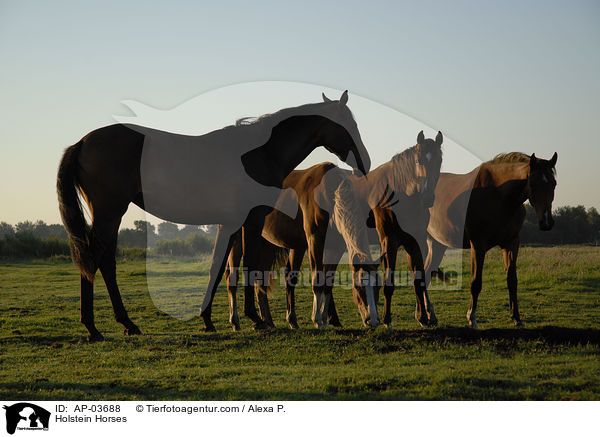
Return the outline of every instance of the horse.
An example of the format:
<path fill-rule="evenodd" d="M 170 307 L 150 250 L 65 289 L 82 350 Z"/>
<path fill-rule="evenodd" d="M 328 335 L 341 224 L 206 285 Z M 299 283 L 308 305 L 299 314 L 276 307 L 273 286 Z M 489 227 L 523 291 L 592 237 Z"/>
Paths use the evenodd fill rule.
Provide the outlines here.
<path fill-rule="evenodd" d="M 298 212 L 294 220 L 277 208 L 266 217 L 260 247 L 260 271 L 270 272 L 283 257 L 288 261 L 285 271 L 287 298 L 287 322 L 294 329 L 298 328 L 295 306 L 294 291 L 304 253 L 309 252 L 312 276 L 312 287 L 314 293 L 312 319 L 316 327 L 321 328 L 327 325 L 326 310 L 329 306 L 328 298 L 334 285 L 335 273 L 339 260 L 347 248 L 352 268 L 353 297 L 365 326 L 375 327 L 379 325 L 376 303 L 378 293 L 377 264 L 371 259 L 366 225 L 357 206 L 347 172 L 326 161 L 304 170 L 295 170 L 285 179 L 283 187 L 294 190 L 298 197 Z M 235 331 L 239 329 L 236 299 L 237 271 L 243 251 L 239 234 L 233 244 L 226 271 L 227 284 L 230 306 L 230 321 Z M 267 284 L 257 284 L 256 291 L 261 316 L 269 326 L 274 327 L 267 297 Z M 278 203 L 288 201 L 291 191 L 283 191 Z M 336 314 L 335 320 L 329 320 L 334 326 L 341 326 Z"/>
<path fill-rule="evenodd" d="M 517 291 L 517 273 L 516 266 L 520 242 L 519 235 L 526 213 L 524 202 L 528 200 L 534 208 L 538 217 L 540 230 L 547 231 L 553 228 L 552 206 L 556 184 L 555 169 L 558 156 L 556 152 L 549 161 L 517 152 L 501 154 L 477 167 L 467 174 L 441 173 L 435 192 L 435 201 L 430 211 L 431 217 L 429 222 L 427 239 L 428 253 L 426 261 L 426 281 L 430 282 L 432 274 L 445 278 L 439 267 L 447 248 L 470 248 L 471 258 L 471 301 L 467 316 L 470 327 L 477 328 L 476 307 L 482 284 L 482 274 L 486 251 L 498 245 L 502 250 L 509 294 L 510 315 L 516 327 L 522 326 L 518 308 Z"/>
<path fill-rule="evenodd" d="M 371 171 L 367 177 L 357 177 L 344 170 L 336 170 L 347 175 L 352 185 L 352 197 L 356 198 L 354 215 L 359 216 L 368 227 L 376 228 L 377 232 L 371 238 L 372 242 L 381 244 L 384 273 L 384 324 L 391 327 L 391 301 L 393 292 L 397 250 L 404 245 L 413 277 L 413 281 L 417 302 L 415 317 L 422 326 L 437 324 L 437 319 L 424 282 L 425 272 L 421 247 L 425 245 L 430 207 L 434 200 L 434 191 L 441 169 L 443 135 L 439 131 L 435 140 L 425 138 L 422 131 L 418 134 L 416 145 L 396 155 L 388 162 Z M 323 247 L 313 230 L 326 227 L 328 216 L 323 216 L 314 198 L 300 182 L 304 179 L 321 180 L 324 167 L 317 166 L 307 170 L 292 172 L 284 183 L 284 187 L 296 189 L 303 215 L 307 215 L 303 223 L 297 218 L 293 221 L 276 210 L 268 216 L 263 231 L 263 236 L 274 244 L 291 249 L 286 269 L 287 321 L 292 328 L 297 328 L 294 298 L 296 280 L 308 242 L 317 248 Z M 329 321 L 333 326 L 340 326 L 333 297 L 329 301 L 328 313 Z M 325 268 L 325 272 L 334 272 L 343 251 L 331 257 Z M 259 294 L 260 313 L 270 315 L 266 294 Z M 320 267 L 319 258 L 313 259 L 314 254 L 320 251 L 313 248 L 311 255 L 311 269 L 314 264 Z M 329 287 L 326 296 L 332 294 Z M 262 265 L 269 265 L 268 259 Z"/>
<path fill-rule="evenodd" d="M 116 320 L 124 326 L 126 335 L 141 334 L 140 330 L 130 319 L 123 305 L 117 284 L 115 254 L 118 230 L 122 217 L 131 203 L 162 219 L 185 224 L 221 224 L 214 248 L 208 288 L 201 311 L 206 331 L 212 331 L 211 306 L 214 292 L 223 271 L 231 236 L 242 226 L 245 252 L 244 263 L 250 270 L 255 268 L 257 256 L 256 249 L 265 215 L 270 212 L 280 193 L 284 178 L 317 147 L 322 146 L 358 171 L 366 174 L 370 166 L 370 160 L 351 112 L 347 105 L 348 95 L 346 90 L 338 101 L 326 101 L 285 109 L 198 136 L 181 135 L 133 125 L 115 124 L 92 131 L 75 144 L 65 150 L 58 169 L 57 188 L 61 217 L 69 235 L 72 257 L 80 269 L 81 297 L 81 321 L 88 330 L 90 341 L 103 339 L 93 321 L 93 282 L 97 268 L 101 271 L 111 300 Z M 259 330 L 267 327 L 257 314 L 253 300 L 246 299 L 245 313 Z M 91 215 L 91 227 L 85 221 L 78 191 L 87 204 Z M 247 280 L 246 294 L 252 295 L 252 287 Z"/>

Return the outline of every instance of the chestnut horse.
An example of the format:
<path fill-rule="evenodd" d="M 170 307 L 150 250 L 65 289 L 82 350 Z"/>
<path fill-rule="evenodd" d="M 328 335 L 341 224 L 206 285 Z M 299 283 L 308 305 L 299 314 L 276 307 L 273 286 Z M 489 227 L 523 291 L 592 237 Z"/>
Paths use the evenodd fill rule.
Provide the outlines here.
<path fill-rule="evenodd" d="M 311 262 L 312 284 L 314 294 L 312 320 L 318 328 L 327 325 L 326 315 L 338 261 L 347 248 L 352 268 L 353 297 L 365 326 L 375 327 L 379 325 L 376 304 L 378 287 L 377 264 L 371 259 L 365 218 L 359 214 L 347 172 L 330 163 L 322 163 L 304 170 L 295 170 L 284 180 L 284 188 L 292 188 L 297 192 L 299 205 L 298 213 L 294 219 L 276 209 L 266 217 L 260 248 L 260 268 L 267 278 L 279 260 L 289 260 L 293 267 L 287 266 L 285 271 L 287 287 L 287 321 L 292 328 L 298 328 L 295 306 L 294 291 L 304 253 L 308 250 Z M 239 329 L 236 300 L 237 271 L 243 252 L 240 236 L 233 243 L 228 263 L 226 274 L 230 304 L 230 321 L 235 331 Z M 256 291 L 261 316 L 270 326 L 274 327 L 267 297 L 267 282 L 261 284 L 257 283 Z M 278 203 L 285 202 L 289 192 L 283 191 Z M 329 322 L 339 327 L 337 317 Z"/>
<path fill-rule="evenodd" d="M 371 165 L 355 121 L 347 105 L 348 95 L 345 91 L 339 101 L 329 101 L 289 108 L 259 118 L 253 122 L 231 126 L 199 136 L 179 135 L 134 125 L 111 125 L 91 132 L 76 144 L 66 149 L 58 170 L 57 187 L 61 216 L 70 238 L 72 257 L 81 270 L 81 321 L 87 328 L 90 340 L 99 340 L 103 338 L 93 322 L 93 281 L 97 268 L 101 271 L 111 300 L 116 320 L 124 326 L 126 334 L 139 334 L 140 330 L 130 319 L 123 305 L 117 284 L 115 253 L 120 222 L 131 202 L 161 219 L 187 224 L 221 224 L 215 245 L 208 287 L 201 310 L 206 330 L 215 330 L 210 317 L 214 293 L 224 269 L 232 235 L 243 226 L 244 262 L 250 272 L 256 268 L 258 243 L 265 216 L 271 211 L 281 191 L 283 179 L 317 147 L 323 146 L 357 170 L 366 173 Z M 253 299 L 245 299 L 245 313 L 259 329 L 268 326 L 259 318 Z M 91 228 L 86 224 L 78 197 L 78 190 L 87 203 L 92 217 Z M 245 293 L 253 298 L 253 287 L 247 279 Z M 287 212 L 296 213 L 296 207 Z"/>
<path fill-rule="evenodd" d="M 499 155 L 476 168 L 468 174 L 441 173 L 436 189 L 428 230 L 428 254 L 426 262 L 427 280 L 430 280 L 432 272 L 439 273 L 439 266 L 447 247 L 471 249 L 471 301 L 467 316 L 470 326 L 477 328 L 476 312 L 478 297 L 482 287 L 482 273 L 486 251 L 497 245 L 502 249 L 509 293 L 510 315 L 516 326 L 522 326 L 518 309 L 516 265 L 519 247 L 519 235 L 526 213 L 524 202 L 528 200 L 534 208 L 539 219 L 539 228 L 544 231 L 550 230 L 554 223 L 551 210 L 556 185 L 555 172 L 557 153 L 549 160 L 539 159 L 534 154 L 530 156 L 517 152 Z"/>
<path fill-rule="evenodd" d="M 425 139 L 422 130 L 418 135 L 416 145 L 396 155 L 388 162 L 371 171 L 367 177 L 352 177 L 347 170 L 336 170 L 347 174 L 352 184 L 352 195 L 356 200 L 356 214 L 362 221 L 377 229 L 381 245 L 385 276 L 384 289 L 384 324 L 391 326 L 391 301 L 393 293 L 397 251 L 401 245 L 405 247 L 412 274 L 417 303 L 415 317 L 422 326 L 437 324 L 437 320 L 426 290 L 424 263 L 419 242 L 425 246 L 426 232 L 429 220 L 429 208 L 433 203 L 435 186 L 439 177 L 442 158 L 441 145 L 444 137 L 439 131 L 435 140 Z M 322 213 L 312 195 L 305 196 L 306 188 L 301 181 L 306 178 L 319 181 L 324 167 L 316 166 L 307 170 L 292 172 L 284 183 L 284 187 L 293 188 L 297 191 L 304 219 L 291 220 L 276 210 L 267 217 L 262 235 L 276 245 L 291 249 L 286 269 L 287 319 L 292 328 L 297 328 L 294 297 L 296 279 L 308 244 L 321 249 L 320 237 L 315 237 L 315 229 L 326 229 L 328 216 Z M 329 322 L 335 326 L 341 326 L 332 297 L 328 308 Z M 330 258 L 324 268 L 326 272 L 335 272 L 343 250 Z M 259 297 L 261 314 L 270 317 L 266 296 L 263 292 Z M 319 250 L 309 251 L 311 258 L 311 269 L 315 265 L 320 268 Z M 271 264 L 268 259 L 263 262 L 264 267 Z M 355 303 L 358 296 L 354 293 Z M 326 292 L 331 293 L 331 287 Z"/>

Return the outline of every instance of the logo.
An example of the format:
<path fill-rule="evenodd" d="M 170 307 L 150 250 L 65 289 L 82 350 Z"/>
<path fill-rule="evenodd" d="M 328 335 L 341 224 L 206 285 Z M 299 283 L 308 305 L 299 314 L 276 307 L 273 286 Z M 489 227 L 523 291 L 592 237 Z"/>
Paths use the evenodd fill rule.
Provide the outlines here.
<path fill-rule="evenodd" d="M 16 430 L 48 430 L 50 416 L 50 412 L 32 403 L 17 403 L 11 406 L 6 406 L 2 407 L 6 410 L 6 427 L 8 434 L 14 434 Z"/>

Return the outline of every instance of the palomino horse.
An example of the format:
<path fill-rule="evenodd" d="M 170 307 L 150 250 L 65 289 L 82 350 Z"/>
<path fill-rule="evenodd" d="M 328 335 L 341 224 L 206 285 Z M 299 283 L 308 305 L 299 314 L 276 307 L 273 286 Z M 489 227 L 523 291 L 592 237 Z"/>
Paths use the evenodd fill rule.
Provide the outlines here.
<path fill-rule="evenodd" d="M 256 267 L 258 243 L 265 216 L 275 204 L 286 176 L 317 147 L 322 146 L 364 174 L 370 168 L 370 160 L 351 112 L 347 106 L 348 95 L 345 91 L 339 100 L 287 108 L 245 124 L 231 126 L 199 136 L 178 135 L 133 125 L 111 125 L 91 132 L 76 144 L 66 149 L 59 167 L 57 185 L 60 210 L 63 222 L 69 234 L 73 258 L 81 271 L 81 320 L 88 330 L 90 340 L 100 340 L 102 336 L 95 326 L 93 315 L 93 281 L 96 270 L 100 268 L 107 287 L 117 321 L 125 326 L 125 334 L 139 334 L 140 330 L 129 318 L 122 302 L 116 279 L 115 251 L 119 226 L 123 215 L 131 202 L 162 219 L 185 224 L 221 224 L 214 251 L 208 288 L 201 310 L 206 330 L 214 330 L 211 319 L 211 307 L 214 291 L 224 269 L 231 237 L 242 225 L 245 251 L 244 263 L 251 272 Z M 253 299 L 245 299 L 245 313 L 260 329 L 267 326 L 257 314 Z M 92 216 L 91 228 L 87 227 L 77 194 L 78 189 L 86 201 Z M 247 280 L 246 293 L 253 297 L 253 286 Z"/>
<path fill-rule="evenodd" d="M 366 224 L 355 199 L 347 172 L 330 163 L 322 163 L 304 170 L 295 170 L 284 181 L 284 188 L 291 188 L 297 193 L 299 208 L 296 218 L 292 219 L 277 208 L 266 217 L 260 249 L 261 271 L 268 272 L 284 254 L 289 256 L 289 263 L 286 268 L 287 320 L 291 328 L 298 328 L 295 309 L 294 288 L 305 251 L 309 252 L 312 276 L 312 284 L 314 295 L 312 320 L 318 328 L 327 325 L 326 310 L 329 306 L 328 298 L 334 285 L 335 273 L 339 259 L 347 248 L 351 262 L 353 275 L 353 296 L 364 324 L 373 328 L 379 324 L 376 305 L 378 287 L 377 266 L 371 259 Z M 239 329 L 239 319 L 237 315 L 236 300 L 237 271 L 243 251 L 239 236 L 232 246 L 226 273 L 230 304 L 230 320 L 235 330 Z M 267 298 L 267 289 L 260 284 L 256 287 L 261 316 L 270 326 L 274 326 Z M 287 202 L 291 191 L 283 191 L 278 202 Z M 339 325 L 337 318 L 329 321 L 334 325 Z"/>
<path fill-rule="evenodd" d="M 427 242 L 429 250 L 426 262 L 427 280 L 431 278 L 431 272 L 439 273 L 439 266 L 447 247 L 471 249 L 471 301 L 467 316 L 470 326 L 477 328 L 476 311 L 478 297 L 482 287 L 482 272 L 486 252 L 498 244 L 502 249 L 509 293 L 510 315 L 516 326 L 521 326 L 517 297 L 517 278 L 516 267 L 519 245 L 519 233 L 525 217 L 525 208 L 523 204 L 528 199 L 539 217 L 539 228 L 544 231 L 550 230 L 554 223 L 551 212 L 556 184 L 555 173 L 556 153 L 548 160 L 536 158 L 535 154 L 530 156 L 517 152 L 499 155 L 476 168 L 468 174 L 441 173 L 435 192 L 435 201 L 431 210 Z"/>
<path fill-rule="evenodd" d="M 422 130 L 418 135 L 416 145 L 396 155 L 388 162 L 371 171 L 367 177 L 354 177 L 344 170 L 337 170 L 348 175 L 351 182 L 357 211 L 353 214 L 360 216 L 363 223 L 370 222 L 372 227 L 376 227 L 381 245 L 385 276 L 384 289 L 385 296 L 384 323 L 391 326 L 391 300 L 394 289 L 394 281 L 397 251 L 400 245 L 405 247 L 412 274 L 417 303 L 415 317 L 421 325 L 435 325 L 437 320 L 424 283 L 425 271 L 419 242 L 422 241 L 424 247 L 429 216 L 428 208 L 433 204 L 434 191 L 440 171 L 442 157 L 441 146 L 444 137 L 439 131 L 435 140 L 425 139 Z M 310 197 L 302 199 L 304 187 L 296 181 L 302 177 L 320 180 L 319 166 L 312 169 L 292 172 L 284 183 L 284 187 L 296 189 L 300 205 L 307 204 L 301 212 L 308 211 L 308 218 L 304 218 L 304 239 L 298 218 L 294 221 L 276 211 L 268 216 L 263 231 L 263 236 L 273 243 L 291 249 L 286 269 L 287 317 L 290 326 L 297 327 L 294 302 L 295 278 L 298 274 L 307 245 L 306 240 L 320 248 L 319 239 L 314 237 L 315 222 L 322 221 L 321 227 L 325 227 L 328 217 L 319 215 L 320 209 Z M 331 325 L 339 326 L 339 320 L 332 297 L 328 310 Z M 343 251 L 331 257 L 325 268 L 326 272 L 334 272 Z M 262 297 L 261 314 L 270 314 L 264 303 L 267 297 Z M 319 266 L 319 258 L 313 259 L 313 253 L 320 252 L 314 249 L 311 254 L 311 268 L 315 262 Z M 286 241 L 280 235 L 296 235 L 294 241 Z"/>

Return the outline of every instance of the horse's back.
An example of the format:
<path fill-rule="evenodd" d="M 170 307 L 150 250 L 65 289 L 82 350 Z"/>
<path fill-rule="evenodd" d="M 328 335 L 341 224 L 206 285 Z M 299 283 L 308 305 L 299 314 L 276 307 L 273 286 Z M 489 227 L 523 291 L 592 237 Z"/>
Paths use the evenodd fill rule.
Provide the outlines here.
<path fill-rule="evenodd" d="M 439 242 L 449 247 L 462 248 L 467 246 L 464 236 L 468 209 L 472 190 L 480 168 L 478 167 L 469 173 L 465 174 L 441 173 L 436 187 L 434 204 L 430 209 L 430 218 L 427 230 L 432 237 Z"/>

